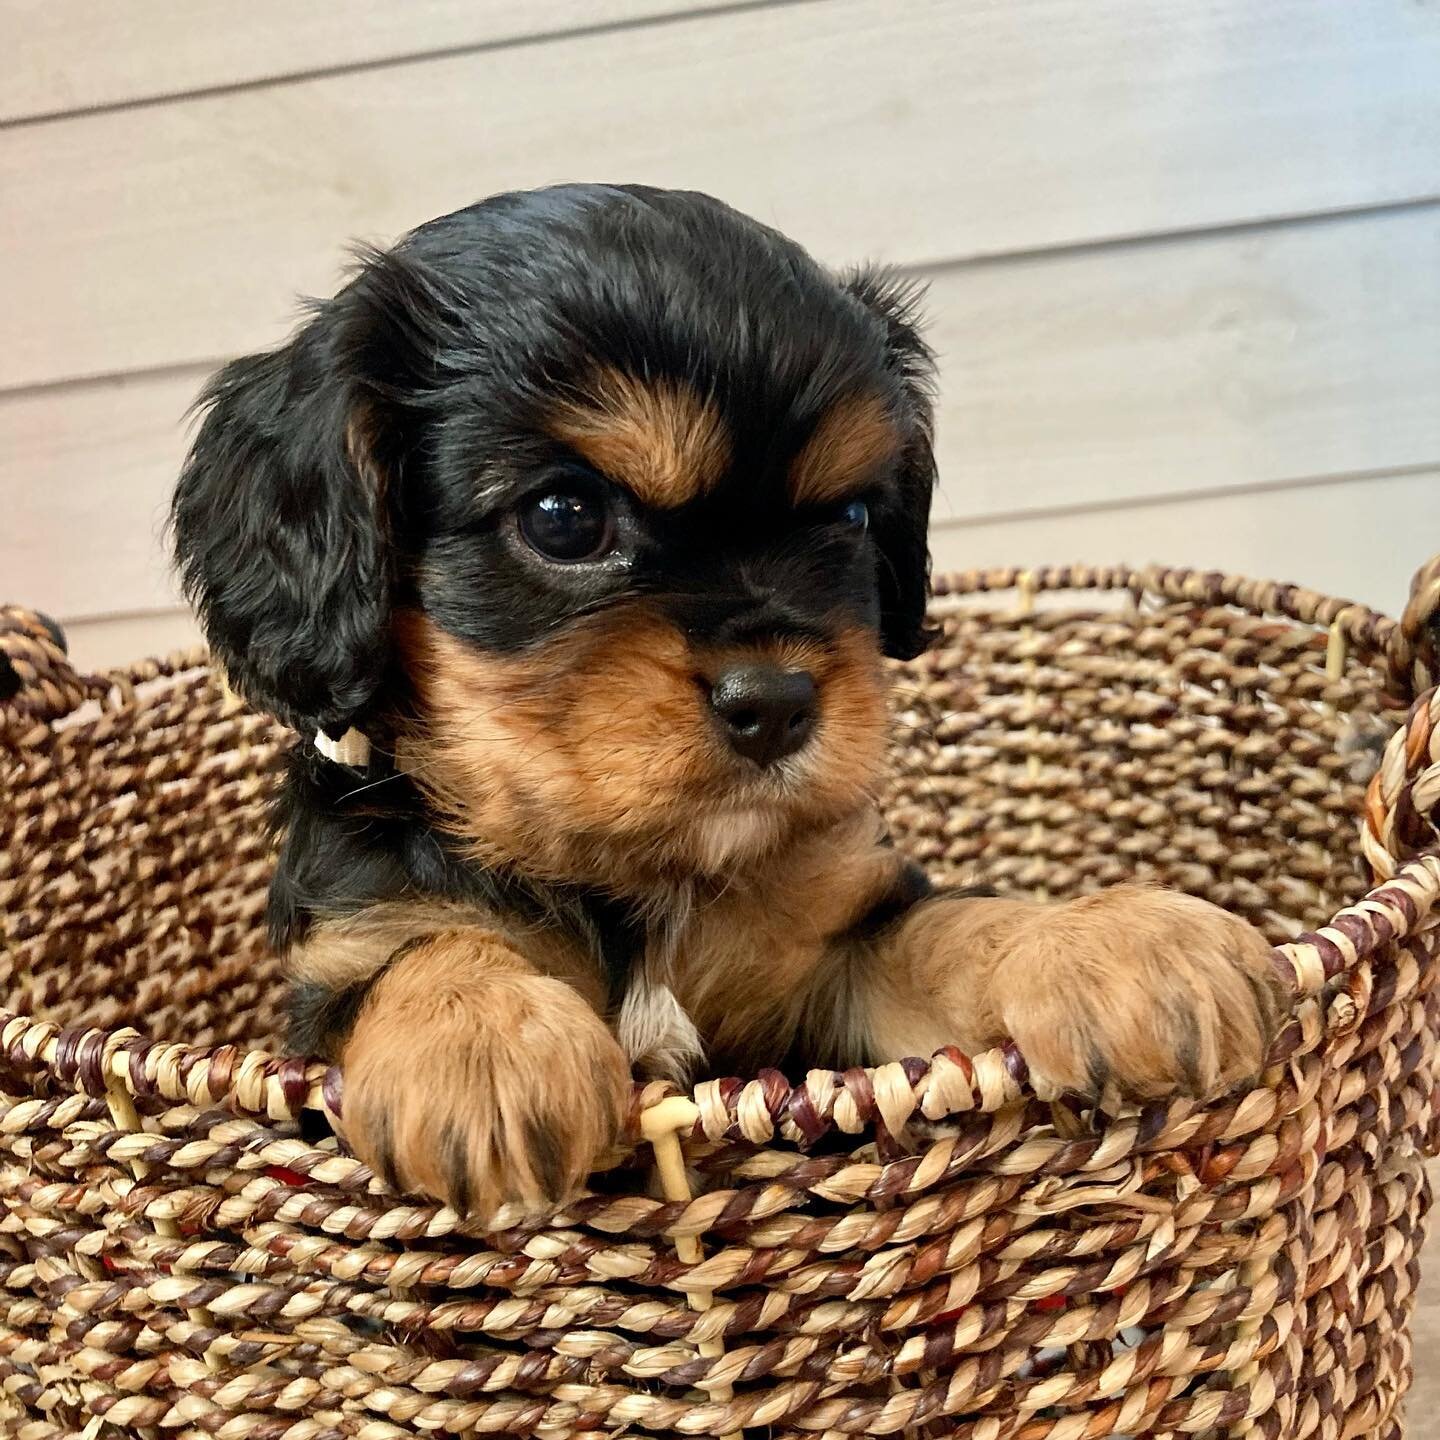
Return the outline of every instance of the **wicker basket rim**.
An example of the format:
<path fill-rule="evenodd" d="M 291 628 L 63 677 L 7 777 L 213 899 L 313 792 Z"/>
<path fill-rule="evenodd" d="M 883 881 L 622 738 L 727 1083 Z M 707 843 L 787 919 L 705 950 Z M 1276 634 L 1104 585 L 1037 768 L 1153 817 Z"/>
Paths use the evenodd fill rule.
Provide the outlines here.
<path fill-rule="evenodd" d="M 844 1072 L 813 1071 L 794 1086 L 778 1071 L 701 1082 L 687 1096 L 660 1082 L 635 1086 L 632 1139 L 677 1128 L 712 1140 L 767 1139 L 788 1121 L 809 1141 L 835 1129 L 854 1135 L 880 1121 L 894 1135 L 915 1115 L 931 1122 L 1006 1109 L 1034 1095 L 1023 1056 L 1009 1045 L 968 1057 L 950 1046 L 932 1054 Z M 0 1009 L 0 1054 L 20 1068 L 49 1068 L 66 1083 L 98 1097 L 114 1090 L 203 1106 L 227 1104 L 238 1113 L 286 1121 L 309 1109 L 340 1117 L 344 1097 L 337 1068 L 324 1062 L 231 1045 L 204 1047 L 149 1039 L 134 1029 L 62 1028 L 50 1022 Z M 1340 990 L 1336 1012 L 1326 1021 L 1304 1005 L 1385 944 L 1407 939 L 1424 924 L 1440 896 L 1440 853 L 1428 852 L 1412 860 L 1325 926 L 1272 949 L 1275 970 L 1294 996 L 1291 1018 L 1273 1045 L 1268 1065 L 1278 1066 L 1316 1047 L 1327 1029 L 1356 1019 L 1353 1002 Z"/>

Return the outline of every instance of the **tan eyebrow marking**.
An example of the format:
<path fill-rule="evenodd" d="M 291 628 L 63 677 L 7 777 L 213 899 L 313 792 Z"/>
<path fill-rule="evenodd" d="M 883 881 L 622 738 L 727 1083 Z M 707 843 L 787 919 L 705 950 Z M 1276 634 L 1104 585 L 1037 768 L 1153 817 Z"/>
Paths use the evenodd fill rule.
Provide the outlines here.
<path fill-rule="evenodd" d="M 551 415 L 549 432 L 610 478 L 630 489 L 642 503 L 659 508 L 677 508 L 719 484 L 731 462 L 731 443 L 725 423 L 711 401 L 701 399 L 689 385 L 671 379 L 644 381 L 608 368 L 590 382 L 584 399 L 568 400 Z"/>
<path fill-rule="evenodd" d="M 889 407 L 881 396 L 871 392 L 837 401 L 822 416 L 810 437 L 789 466 L 790 497 L 797 504 L 818 504 L 840 500 L 858 491 L 882 465 L 898 456 L 901 436 Z"/>

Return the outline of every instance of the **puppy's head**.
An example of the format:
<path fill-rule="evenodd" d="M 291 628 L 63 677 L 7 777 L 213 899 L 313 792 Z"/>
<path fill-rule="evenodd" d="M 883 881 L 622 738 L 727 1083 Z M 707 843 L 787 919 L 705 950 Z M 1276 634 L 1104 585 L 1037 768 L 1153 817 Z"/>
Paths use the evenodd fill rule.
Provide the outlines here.
<path fill-rule="evenodd" d="M 856 806 L 875 775 L 885 727 L 880 654 L 909 658 L 925 644 L 926 519 L 933 482 L 928 389 L 932 369 L 904 289 L 870 272 L 836 279 L 788 240 L 704 196 L 631 187 L 575 186 L 497 197 L 419 228 L 391 252 L 367 256 L 354 279 L 281 350 L 233 363 L 216 377 L 174 501 L 176 547 L 214 648 L 240 691 L 303 731 L 360 729 L 392 746 L 449 823 L 489 859 L 558 878 L 605 883 L 717 871 L 758 858 L 798 828 L 823 823 Z"/>

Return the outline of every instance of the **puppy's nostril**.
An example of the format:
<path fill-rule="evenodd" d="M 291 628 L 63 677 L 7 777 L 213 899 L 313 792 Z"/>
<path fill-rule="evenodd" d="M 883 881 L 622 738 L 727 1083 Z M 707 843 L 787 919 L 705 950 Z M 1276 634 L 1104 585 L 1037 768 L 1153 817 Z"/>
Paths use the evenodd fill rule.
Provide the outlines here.
<path fill-rule="evenodd" d="M 777 666 L 757 664 L 732 667 L 717 679 L 710 691 L 710 703 L 733 750 L 763 767 L 794 752 L 805 744 L 813 728 L 816 697 L 814 678 L 806 671 L 787 670 Z"/>

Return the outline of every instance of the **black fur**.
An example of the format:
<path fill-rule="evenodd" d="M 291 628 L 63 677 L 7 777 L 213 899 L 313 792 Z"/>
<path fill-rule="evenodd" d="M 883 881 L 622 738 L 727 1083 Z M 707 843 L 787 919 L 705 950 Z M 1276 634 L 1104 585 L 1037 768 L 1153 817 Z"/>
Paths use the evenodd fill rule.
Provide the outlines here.
<path fill-rule="evenodd" d="M 184 582 L 235 688 L 303 733 L 277 819 L 284 843 L 269 910 L 273 941 L 282 949 L 302 937 L 310 920 L 409 895 L 467 899 L 563 925 L 600 957 L 617 988 L 642 938 L 640 920 L 623 904 L 583 890 L 539 886 L 465 862 L 431 823 L 411 783 L 378 761 L 365 773 L 319 761 L 308 739 L 358 726 L 380 745 L 398 696 L 387 631 L 395 606 L 417 607 L 450 634 L 492 651 L 520 651 L 615 598 L 641 595 L 702 641 L 830 634 L 854 624 L 875 628 L 888 654 L 910 658 L 926 644 L 926 527 L 935 471 L 931 447 L 931 355 L 917 334 L 914 289 L 871 270 L 836 278 L 785 237 L 702 195 L 632 186 L 574 185 L 498 196 L 419 227 L 390 252 L 362 254 L 356 275 L 334 298 L 318 303 L 288 346 L 225 366 L 199 400 L 203 421 L 178 483 L 171 519 Z M 678 509 L 648 510 L 616 491 L 624 551 L 614 562 L 568 567 L 541 564 L 513 540 L 515 505 L 579 464 L 542 424 L 548 407 L 581 389 L 597 367 L 685 383 L 719 410 L 731 438 L 732 464 L 721 486 Z M 869 533 L 842 524 L 837 508 L 794 510 L 784 480 L 789 465 L 832 405 L 858 395 L 880 395 L 902 428 L 902 455 L 868 490 Z M 296 1042 L 313 1049 L 317 1030 L 350 1017 L 361 996 L 345 995 L 300 1006 Z"/>
<path fill-rule="evenodd" d="M 335 765 L 304 741 L 294 748 L 272 819 L 281 847 L 269 898 L 268 923 L 272 946 L 281 953 L 304 938 L 315 917 L 342 917 L 374 904 L 418 897 L 467 903 L 519 917 L 524 922 L 557 926 L 584 946 L 602 966 L 615 1005 L 623 998 L 623 984 L 644 941 L 644 920 L 632 905 L 581 886 L 548 885 L 512 872 L 494 871 L 459 855 L 446 834 L 434 826 L 412 781 L 378 761 L 371 773 Z M 327 1038 L 347 1033 L 368 990 L 367 985 L 336 992 L 300 987 L 292 994 L 290 1042 L 299 1053 L 323 1053 Z"/>
<path fill-rule="evenodd" d="M 875 898 L 869 909 L 855 922 L 842 938 L 857 941 L 873 941 L 904 918 L 917 904 L 928 899 L 995 898 L 1000 892 L 993 887 L 981 884 L 961 887 L 936 887 L 917 863 L 907 861 L 897 873 L 890 889 Z"/>
<path fill-rule="evenodd" d="M 875 268 L 853 272 L 845 281 L 847 290 L 885 322 L 887 362 L 898 379 L 910 419 L 909 438 L 901 456 L 891 494 L 875 511 L 873 528 L 880 560 L 879 577 L 883 640 L 887 655 L 910 660 L 924 651 L 936 637 L 925 622 L 930 576 L 928 516 L 937 474 L 933 449 L 934 355 L 920 333 L 919 309 L 924 290 L 918 284 L 903 282 Z"/>
<path fill-rule="evenodd" d="M 313 313 L 289 346 L 225 366 L 200 399 L 204 419 L 174 496 L 173 531 L 185 583 L 236 689 L 301 730 L 336 733 L 369 720 L 386 681 L 387 620 L 395 600 L 418 604 L 451 633 L 502 651 L 532 644 L 585 609 L 629 591 L 660 598 L 698 629 L 783 631 L 847 619 L 879 624 L 888 653 L 908 658 L 925 645 L 926 525 L 934 474 L 930 443 L 930 356 L 915 328 L 913 291 L 871 270 L 837 281 L 789 240 L 704 196 L 636 187 L 568 186 L 496 197 L 420 227 L 390 253 L 365 255 L 353 281 Z M 717 493 L 674 512 L 631 514 L 633 564 L 562 570 L 528 564 L 506 540 L 504 522 L 514 503 L 573 461 L 542 433 L 541 412 L 600 364 L 645 377 L 681 378 L 717 404 L 735 439 L 732 473 Z M 823 514 L 791 513 L 778 477 L 832 402 L 862 388 L 888 396 L 909 438 L 896 474 L 876 478 L 870 539 L 857 540 Z"/>
<path fill-rule="evenodd" d="M 368 982 L 335 989 L 312 983 L 293 984 L 290 991 L 287 1042 L 292 1052 L 305 1055 L 323 1054 L 335 1038 L 348 1035 L 355 1023 L 361 1007 L 377 975 Z"/>
<path fill-rule="evenodd" d="M 865 913 L 858 918 L 843 938 L 858 941 L 870 941 L 894 925 L 919 902 L 933 894 L 933 885 L 929 878 L 917 864 L 907 861 L 897 871 L 893 882 L 889 889 L 875 898 Z"/>
<path fill-rule="evenodd" d="M 175 540 L 187 591 L 197 605 L 213 647 L 246 697 L 299 729 L 341 732 L 368 708 L 382 678 L 392 579 L 382 493 L 355 463 L 346 437 L 362 395 L 340 314 L 324 310 L 285 350 L 236 361 L 219 372 L 200 400 L 207 414 L 182 473 L 173 506 Z"/>

